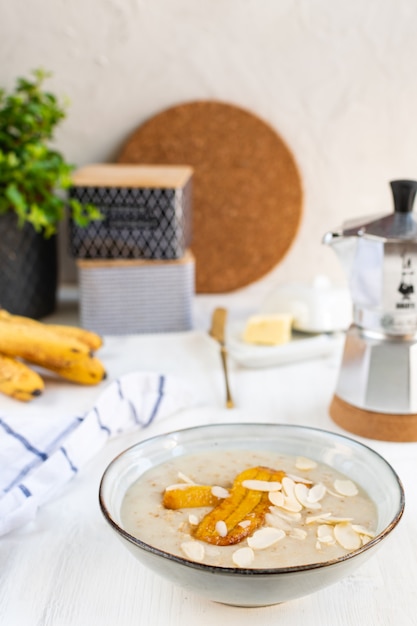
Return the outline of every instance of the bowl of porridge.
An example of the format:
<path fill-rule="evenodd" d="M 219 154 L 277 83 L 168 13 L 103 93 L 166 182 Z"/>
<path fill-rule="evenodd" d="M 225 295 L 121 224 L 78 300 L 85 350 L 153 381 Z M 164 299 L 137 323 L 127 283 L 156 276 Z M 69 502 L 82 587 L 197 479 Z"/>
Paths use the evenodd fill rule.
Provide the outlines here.
<path fill-rule="evenodd" d="M 115 458 L 104 472 L 99 489 L 99 503 L 104 518 L 116 535 L 140 563 L 173 583 L 213 601 L 238 606 L 256 607 L 280 603 L 315 592 L 351 574 L 379 549 L 400 521 L 404 508 L 404 491 L 397 474 L 388 462 L 371 448 L 349 437 L 311 427 L 277 424 L 244 423 L 199 426 L 152 437 L 134 445 Z"/>

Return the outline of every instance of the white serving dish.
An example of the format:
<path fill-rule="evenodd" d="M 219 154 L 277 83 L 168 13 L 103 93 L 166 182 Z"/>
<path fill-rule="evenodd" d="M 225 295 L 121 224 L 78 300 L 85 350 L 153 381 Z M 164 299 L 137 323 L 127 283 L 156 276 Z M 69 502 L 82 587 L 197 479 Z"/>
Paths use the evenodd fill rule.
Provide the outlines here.
<path fill-rule="evenodd" d="M 327 276 L 318 276 L 309 284 L 294 283 L 277 287 L 267 296 L 260 309 L 260 314 L 289 313 L 294 317 L 293 328 L 299 331 L 311 333 L 327 333 L 347 330 L 352 321 L 352 303 L 350 293 L 347 288 L 333 286 Z"/>
<path fill-rule="evenodd" d="M 329 356 L 342 349 L 344 342 L 344 333 L 324 334 L 310 334 L 293 331 L 290 342 L 274 346 L 267 346 L 251 344 L 244 342 L 242 336 L 246 321 L 236 321 L 228 324 L 226 339 L 227 348 L 231 358 L 244 367 L 253 368 L 271 367 L 302 360 Z"/>

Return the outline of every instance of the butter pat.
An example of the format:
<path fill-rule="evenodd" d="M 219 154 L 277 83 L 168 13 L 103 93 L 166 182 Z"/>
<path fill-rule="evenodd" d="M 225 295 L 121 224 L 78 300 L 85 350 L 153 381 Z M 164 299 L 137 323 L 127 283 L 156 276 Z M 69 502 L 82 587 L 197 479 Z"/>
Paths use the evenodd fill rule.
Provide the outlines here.
<path fill-rule="evenodd" d="M 250 317 L 247 322 L 243 334 L 243 341 L 247 343 L 266 345 L 278 345 L 288 343 L 291 338 L 291 333 L 293 318 L 292 314 L 281 314 L 257 315 Z"/>

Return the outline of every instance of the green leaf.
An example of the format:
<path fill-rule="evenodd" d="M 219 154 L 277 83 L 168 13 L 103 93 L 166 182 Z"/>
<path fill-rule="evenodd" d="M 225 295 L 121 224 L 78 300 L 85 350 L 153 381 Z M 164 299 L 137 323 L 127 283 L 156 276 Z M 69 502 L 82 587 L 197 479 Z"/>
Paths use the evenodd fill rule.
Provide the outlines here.
<path fill-rule="evenodd" d="M 101 219 L 101 214 L 97 207 L 67 201 L 65 192 L 72 186 L 72 173 L 75 167 L 66 161 L 63 155 L 51 146 L 56 128 L 66 117 L 68 102 L 43 88 L 44 81 L 52 75 L 41 67 L 31 72 L 31 76 L 17 79 L 14 89 L 10 92 L 0 88 L 0 215 L 9 210 L 16 212 L 20 224 L 29 222 L 46 236 L 55 232 L 59 221 L 63 219 L 67 206 L 78 224 L 84 226 L 94 219 Z"/>

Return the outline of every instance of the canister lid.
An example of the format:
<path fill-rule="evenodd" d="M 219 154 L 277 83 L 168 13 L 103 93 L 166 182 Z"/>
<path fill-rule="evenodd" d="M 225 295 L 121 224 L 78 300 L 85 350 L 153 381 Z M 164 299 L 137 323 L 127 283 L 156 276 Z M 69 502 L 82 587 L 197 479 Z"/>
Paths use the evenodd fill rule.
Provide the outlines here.
<path fill-rule="evenodd" d="M 72 179 L 75 186 L 86 187 L 128 187 L 173 189 L 182 188 L 193 175 L 193 167 L 186 165 L 126 165 L 109 163 L 107 164 L 91 164 L 83 167 L 74 172 Z"/>

